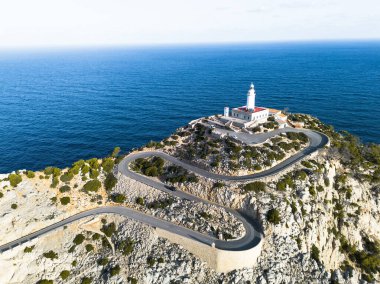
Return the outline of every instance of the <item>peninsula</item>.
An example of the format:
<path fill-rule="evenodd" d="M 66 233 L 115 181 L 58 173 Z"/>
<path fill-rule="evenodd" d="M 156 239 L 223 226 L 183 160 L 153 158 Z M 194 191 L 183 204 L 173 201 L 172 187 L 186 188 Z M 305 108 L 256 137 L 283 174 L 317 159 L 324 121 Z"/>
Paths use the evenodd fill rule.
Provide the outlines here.
<path fill-rule="evenodd" d="M 0 230 L 0 283 L 264 283 L 374 283 L 380 280 L 380 145 L 363 145 L 353 136 L 346 132 L 338 132 L 318 119 L 306 114 L 291 114 L 271 108 L 256 106 L 256 93 L 251 83 L 245 106 L 230 109 L 226 107 L 222 114 L 199 118 L 176 130 L 170 137 L 158 142 L 152 142 L 123 155 L 117 146 L 108 157 L 77 161 L 69 168 L 48 167 L 40 171 L 21 170 L 13 173 L 0 175 L 0 211 L 2 223 Z"/>

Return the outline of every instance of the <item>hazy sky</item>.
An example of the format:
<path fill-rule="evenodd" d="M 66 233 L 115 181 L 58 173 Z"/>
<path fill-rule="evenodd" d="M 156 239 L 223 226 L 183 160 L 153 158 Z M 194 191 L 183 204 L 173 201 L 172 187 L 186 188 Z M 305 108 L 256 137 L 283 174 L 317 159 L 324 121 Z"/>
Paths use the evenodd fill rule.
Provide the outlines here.
<path fill-rule="evenodd" d="M 116 45 L 171 43 L 248 42 L 323 39 L 380 39 L 380 0 L 186 0 L 27 0 L 0 0 L 0 47 L 27 46 Z"/>

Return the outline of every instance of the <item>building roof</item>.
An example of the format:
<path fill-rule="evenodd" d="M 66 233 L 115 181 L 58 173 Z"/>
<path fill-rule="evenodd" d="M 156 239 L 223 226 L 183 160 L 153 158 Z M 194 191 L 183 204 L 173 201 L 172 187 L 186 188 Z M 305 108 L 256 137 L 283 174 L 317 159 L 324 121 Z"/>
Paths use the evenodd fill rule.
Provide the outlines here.
<path fill-rule="evenodd" d="M 280 110 L 270 108 L 268 108 L 269 113 L 274 114 L 280 113 L 282 111 Z"/>
<path fill-rule="evenodd" d="M 241 107 L 235 108 L 232 110 L 237 110 L 243 112 L 251 113 L 255 113 L 266 110 L 266 108 L 259 107 L 255 107 L 253 111 L 249 109 L 245 106 Z"/>

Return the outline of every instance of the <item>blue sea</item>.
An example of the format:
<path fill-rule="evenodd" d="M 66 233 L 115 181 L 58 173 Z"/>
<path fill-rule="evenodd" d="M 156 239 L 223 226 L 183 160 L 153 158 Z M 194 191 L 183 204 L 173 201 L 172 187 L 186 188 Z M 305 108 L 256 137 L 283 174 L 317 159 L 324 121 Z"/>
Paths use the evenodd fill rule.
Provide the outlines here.
<path fill-rule="evenodd" d="M 126 151 L 152 140 L 160 140 L 191 120 L 199 117 L 223 112 L 223 107 L 244 105 L 247 91 L 251 82 L 255 84 L 258 105 L 288 110 L 292 112 L 310 113 L 338 129 L 345 129 L 360 137 L 361 141 L 380 143 L 380 42 L 321 42 L 317 43 L 287 43 L 230 45 L 170 46 L 89 49 L 0 51 L 0 172 L 4 173 L 19 169 L 41 169 L 49 165 L 64 167 L 79 159 L 106 156 L 116 145 Z"/>

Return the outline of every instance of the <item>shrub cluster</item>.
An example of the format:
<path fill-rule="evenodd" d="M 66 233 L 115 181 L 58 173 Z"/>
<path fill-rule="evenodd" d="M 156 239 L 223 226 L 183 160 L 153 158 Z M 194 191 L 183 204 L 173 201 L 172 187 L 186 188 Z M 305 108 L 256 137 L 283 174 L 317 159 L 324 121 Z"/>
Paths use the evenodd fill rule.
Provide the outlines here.
<path fill-rule="evenodd" d="M 58 258 L 58 254 L 51 250 L 49 252 L 43 253 L 43 256 L 46 258 L 52 259 L 50 260 L 56 259 Z"/>
<path fill-rule="evenodd" d="M 101 231 L 108 237 L 111 237 L 114 232 L 115 234 L 116 230 L 116 226 L 114 222 L 111 223 L 107 225 L 105 223 L 102 227 Z"/>
<path fill-rule="evenodd" d="M 174 199 L 172 198 L 167 198 L 165 199 L 151 202 L 146 206 L 150 209 L 156 209 L 160 208 L 163 209 L 171 205 L 174 201 Z"/>
<path fill-rule="evenodd" d="M 264 182 L 258 181 L 254 181 L 256 182 L 249 183 L 245 185 L 244 186 L 243 188 L 244 192 L 252 192 L 250 191 L 256 192 L 256 193 L 265 191 L 266 187 L 266 184 Z"/>
<path fill-rule="evenodd" d="M 17 174 L 9 174 L 8 179 L 9 177 L 10 184 L 11 186 L 16 187 L 22 180 L 22 179 L 21 175 Z"/>
<path fill-rule="evenodd" d="M 61 270 L 60 276 L 62 280 L 66 280 L 70 275 L 70 271 L 68 270 L 63 270 L 62 272 Z"/>
<path fill-rule="evenodd" d="M 79 245 L 82 244 L 85 239 L 85 236 L 82 234 L 77 234 L 74 239 L 73 242 L 75 245 Z"/>
<path fill-rule="evenodd" d="M 112 200 L 117 203 L 124 203 L 126 199 L 125 195 L 123 194 L 118 193 L 113 195 L 112 196 Z"/>
<path fill-rule="evenodd" d="M 114 173 L 108 173 L 104 181 L 104 184 L 106 191 L 111 191 L 117 183 L 117 178 L 112 174 Z"/>
<path fill-rule="evenodd" d="M 66 205 L 70 203 L 70 197 L 63 197 L 59 199 L 61 200 L 60 201 L 62 205 Z"/>
<path fill-rule="evenodd" d="M 136 159 L 132 165 L 132 169 L 137 172 L 140 172 L 145 175 L 155 177 L 161 175 L 163 172 L 164 161 L 162 158 L 158 157 L 153 157 L 149 159 L 140 158 Z"/>
<path fill-rule="evenodd" d="M 88 181 L 83 187 L 84 191 L 89 192 L 97 192 L 101 186 L 101 182 L 98 180 L 90 180 L 92 181 Z"/>
<path fill-rule="evenodd" d="M 128 254 L 132 253 L 134 247 L 134 243 L 136 243 L 130 238 L 128 238 L 125 240 L 120 241 L 117 245 L 117 249 L 121 251 L 123 255 L 130 255 Z"/>
<path fill-rule="evenodd" d="M 268 211 L 266 216 L 268 221 L 274 224 L 279 224 L 281 220 L 280 214 L 278 210 L 274 208 L 275 209 L 271 209 Z"/>

